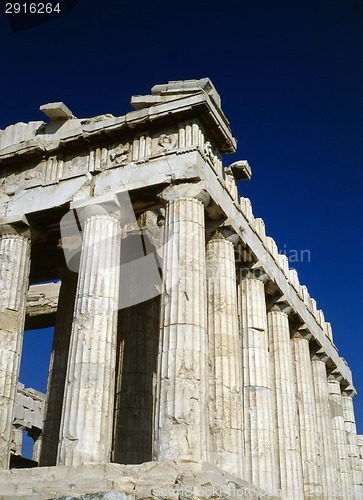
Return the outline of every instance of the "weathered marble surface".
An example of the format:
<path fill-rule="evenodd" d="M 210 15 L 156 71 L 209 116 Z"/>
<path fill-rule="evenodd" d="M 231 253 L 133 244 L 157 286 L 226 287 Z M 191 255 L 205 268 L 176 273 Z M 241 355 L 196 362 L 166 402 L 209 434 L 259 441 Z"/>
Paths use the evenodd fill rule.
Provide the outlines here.
<path fill-rule="evenodd" d="M 244 467 L 245 479 L 262 488 L 276 489 L 279 485 L 278 477 L 277 444 L 272 385 L 271 362 L 269 352 L 266 309 L 264 283 L 252 273 L 248 273 L 238 286 L 239 312 L 242 349 L 244 433 Z"/>
<path fill-rule="evenodd" d="M 294 378 L 294 372 L 288 316 L 288 306 L 283 301 L 274 305 L 267 315 L 269 346 L 271 357 L 271 373 L 275 399 L 275 424 L 277 428 L 280 486 L 287 498 L 303 499 L 303 479 L 302 462 L 295 383 Z"/>
<path fill-rule="evenodd" d="M 345 428 L 347 436 L 348 457 L 349 457 L 352 480 L 352 484 L 355 498 L 363 498 L 363 462 L 360 457 L 354 411 L 352 395 L 348 392 L 342 392 L 342 399 L 343 415 L 345 424 Z"/>
<path fill-rule="evenodd" d="M 28 285 L 30 266 L 30 233 L 26 227 L 6 225 L 0 227 L 0 469 L 9 467 L 12 426 L 14 415 L 21 355 L 26 308 L 26 297 Z"/>
<path fill-rule="evenodd" d="M 37 500 L 85 498 L 91 500 L 91 494 L 109 494 L 108 498 L 113 500 L 113 495 L 119 495 L 128 500 L 143 500 L 187 498 L 194 500 L 205 500 L 217 497 L 227 500 L 233 498 L 249 498 L 274 500 L 274 497 L 260 493 L 251 484 L 223 471 L 215 466 L 206 462 L 190 461 L 170 461 L 160 462 L 148 462 L 141 465 L 125 465 L 113 464 L 55 467 L 47 467 L 41 468 L 5 471 L 0 472 L 0 488 L 2 500 Z M 92 498 L 106 498 L 95 496 Z"/>
<path fill-rule="evenodd" d="M 337 454 L 337 476 L 339 483 L 339 491 L 342 493 L 343 497 L 349 497 L 349 493 L 353 483 L 349 458 L 347 434 L 345 428 L 341 388 L 339 379 L 340 377 L 337 378 L 335 374 L 330 374 L 328 378 L 329 396 L 331 415 L 332 420 L 333 440 L 335 446 L 335 450 Z"/>
<path fill-rule="evenodd" d="M 306 491 L 318 491 L 322 489 L 322 481 L 319 473 L 320 465 L 323 461 L 319 455 L 320 450 L 318 444 L 316 397 L 314 391 L 314 386 L 309 345 L 310 333 L 303 329 L 299 329 L 295 334 L 292 340 L 293 356 L 296 372 L 296 392 L 298 416 L 300 435 L 302 468 L 303 472 L 303 482 Z"/>
<path fill-rule="evenodd" d="M 27 299 L 26 314 L 30 316 L 36 316 L 46 314 L 51 314 L 57 311 L 58 304 L 58 300 L 61 283 L 60 281 L 56 283 L 50 283 L 31 285 L 28 290 Z"/>
<path fill-rule="evenodd" d="M 204 204 L 210 200 L 202 185 L 192 184 L 182 184 L 165 189 L 161 195 L 166 201 L 164 235 L 163 274 L 164 278 L 161 308 L 160 333 L 155 415 L 154 456 L 156 460 L 172 459 L 207 459 L 209 430 L 208 425 L 208 371 L 207 306 L 205 249 L 205 229 Z"/>
<path fill-rule="evenodd" d="M 135 462 L 155 459 L 209 460 L 267 489 L 283 488 L 282 497 L 289 500 L 307 497 L 322 496 L 308 491 L 323 486 L 325 498 L 336 498 L 341 488 L 347 497 L 353 485 L 355 498 L 361 497 L 361 438 L 356 436 L 351 396 L 355 395 L 350 369 L 333 344 L 332 330 L 318 306 L 267 232 L 263 220 L 254 216 L 249 198 L 240 198 L 236 183 L 252 175 L 245 159 L 223 168 L 221 155 L 235 151 L 236 144 L 220 106 L 220 98 L 208 78 L 154 86 L 151 95 L 133 98 L 136 111 L 121 117 L 106 115 L 80 120 L 61 102 L 40 107 L 51 121 L 12 125 L 0 133 L 0 224 L 31 223 L 33 252 L 31 280 L 57 278 L 67 263 L 60 252 L 66 248 L 61 221 L 75 209 L 84 232 L 77 295 L 69 291 L 67 308 L 60 297 L 50 374 L 45 435 L 44 453 L 52 453 L 43 463 L 54 464 L 59 427 L 60 437 L 57 463 L 73 465 L 71 477 L 79 464 L 104 464 L 112 460 Z M 0 394 L 3 386 L 2 443 L 8 446 L 20 353 L 20 342 L 24 320 L 29 243 L 14 245 L 3 231 L 0 282 L 1 355 Z M 121 289 L 118 285 L 119 246 L 126 245 L 127 226 L 132 226 L 131 233 L 140 231 L 142 217 L 154 219 L 155 227 L 149 233 L 155 249 L 153 293 L 146 299 L 162 294 L 159 357 L 156 363 L 158 299 L 149 304 L 137 303 L 130 282 L 142 283 L 149 269 L 142 268 L 137 257 L 144 257 L 145 239 L 130 250 L 129 261 L 134 261 L 136 271 L 121 272 Z M 27 318 L 51 317 L 57 297 L 33 296 Z M 121 214 L 127 219 L 126 193 L 134 220 L 118 220 L 105 210 L 106 199 L 121 206 Z M 117 309 L 125 306 L 121 296 L 132 300 L 125 305 L 133 307 L 119 316 L 117 341 Z M 93 493 L 98 490 L 104 479 L 94 471 Z M 233 234 L 234 249 L 221 229 L 221 223 Z M 238 262 L 238 301 L 236 297 L 236 258 Z M 144 349 L 150 357 L 144 362 L 138 358 Z M 14 434 L 14 449 L 19 449 L 19 433 Z M 163 258 L 163 283 L 157 265 Z M 223 238 L 210 239 L 217 227 Z M 122 496 L 132 494 L 123 482 Z M 57 478 L 58 469 L 46 469 Z M 22 258 L 11 261 L 13 251 Z M 301 324 L 306 334 L 298 334 Z M 65 494 L 72 493 L 70 483 Z M 35 478 L 43 473 L 32 471 Z"/>
<path fill-rule="evenodd" d="M 59 439 L 57 465 L 74 465 L 109 462 L 111 456 L 115 377 L 117 322 L 119 284 L 119 264 L 121 244 L 120 231 L 117 217 L 108 214 L 106 210 L 98 205 L 92 205 L 80 211 L 83 218 L 84 230 L 75 308 L 71 337 Z"/>
<path fill-rule="evenodd" d="M 240 477 L 244 475 L 242 379 L 241 352 L 238 323 L 236 272 L 233 241 L 236 241 L 236 235 L 227 228 L 220 228 L 208 243 L 206 252 L 207 266 L 208 314 L 209 360 L 209 414 L 211 441 L 210 460 L 219 467 Z"/>

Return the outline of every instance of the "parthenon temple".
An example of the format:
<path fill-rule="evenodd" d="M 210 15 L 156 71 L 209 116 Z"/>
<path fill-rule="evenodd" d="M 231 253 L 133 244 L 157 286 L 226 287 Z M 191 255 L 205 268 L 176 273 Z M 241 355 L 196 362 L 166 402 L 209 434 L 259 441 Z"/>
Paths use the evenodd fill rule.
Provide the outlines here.
<path fill-rule="evenodd" d="M 254 217 L 250 200 L 243 196 L 244 181 L 251 179 L 251 168 L 245 159 L 223 166 L 222 156 L 236 151 L 236 142 L 221 108 L 221 99 L 210 79 L 175 81 L 153 87 L 150 95 L 132 96 L 134 110 L 119 118 L 109 114 L 83 119 L 76 118 L 63 102 L 41 105 L 46 120 L 12 124 L 0 132 L 0 497 L 4 499 L 106 498 L 119 499 L 248 497 L 293 499 L 363 499 L 363 436 L 357 436 L 353 405 L 354 389 L 351 371 L 335 346 L 331 326 L 272 237 L 266 235 L 263 219 Z M 46 396 L 23 387 L 19 378 L 24 330 L 54 327 Z M 25 428 L 34 438 L 33 459 L 21 465 L 21 434 Z"/>

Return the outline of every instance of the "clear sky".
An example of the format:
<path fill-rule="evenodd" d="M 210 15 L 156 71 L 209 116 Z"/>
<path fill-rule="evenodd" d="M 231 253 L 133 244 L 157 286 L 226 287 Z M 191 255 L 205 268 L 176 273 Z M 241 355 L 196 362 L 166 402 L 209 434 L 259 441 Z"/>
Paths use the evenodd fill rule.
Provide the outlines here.
<path fill-rule="evenodd" d="M 26 30 L 13 32 L 2 8 L 0 20 L 1 82 L 0 105 L 0 128 L 18 121 L 42 120 L 45 116 L 37 110 L 42 103 L 64 101 L 77 117 L 85 117 L 108 113 L 121 116 L 132 109 L 129 103 L 131 94 L 147 94 L 153 85 L 171 80 L 210 77 L 222 97 L 222 106 L 238 143 L 238 153 L 224 159 L 225 166 L 238 159 L 248 159 L 253 171 L 252 181 L 240 184 L 240 193 L 251 198 L 254 215 L 265 219 L 267 235 L 273 236 L 281 250 L 310 250 L 310 259 L 292 264 L 298 271 L 301 283 L 306 285 L 333 328 L 334 341 L 351 368 L 358 393 L 355 403 L 358 432 L 363 434 L 362 321 L 362 119 L 363 103 L 362 94 L 363 4 L 358 0 L 277 1 L 263 0 L 208 2 L 199 0 L 138 2 L 78 0 L 72 10 L 52 21 Z M 49 354 L 51 334 L 40 332 L 26 335 L 21 378 L 26 385 L 45 390 L 47 369 L 44 360 Z"/>

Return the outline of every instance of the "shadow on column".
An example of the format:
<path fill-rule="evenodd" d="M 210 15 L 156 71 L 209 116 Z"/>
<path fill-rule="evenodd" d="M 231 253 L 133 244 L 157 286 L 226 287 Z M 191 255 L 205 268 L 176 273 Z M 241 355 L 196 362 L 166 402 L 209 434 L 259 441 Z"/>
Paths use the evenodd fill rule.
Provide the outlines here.
<path fill-rule="evenodd" d="M 47 390 L 47 398 L 43 428 L 43 437 L 40 455 L 39 466 L 55 466 L 56 464 L 63 400 L 64 389 L 67 370 L 67 365 L 75 299 L 77 286 L 78 274 L 71 272 L 66 272 L 62 278 L 62 283 L 60 291 L 53 341 L 49 370 Z"/>
<path fill-rule="evenodd" d="M 114 447 L 114 463 L 137 464 L 152 460 L 154 399 L 158 349 L 160 296 L 119 311 L 118 368 L 116 395 Z"/>

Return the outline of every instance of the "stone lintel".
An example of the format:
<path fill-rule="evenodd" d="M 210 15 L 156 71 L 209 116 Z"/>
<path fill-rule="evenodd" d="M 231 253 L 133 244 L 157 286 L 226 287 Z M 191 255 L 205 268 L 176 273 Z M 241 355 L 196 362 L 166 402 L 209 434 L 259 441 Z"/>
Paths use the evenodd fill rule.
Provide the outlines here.
<path fill-rule="evenodd" d="M 251 168 L 247 160 L 239 160 L 226 167 L 225 170 L 226 173 L 231 173 L 234 177 L 236 181 L 243 180 L 250 180 L 252 176 L 252 173 Z"/>
<path fill-rule="evenodd" d="M 25 215 L 20 216 L 18 215 L 13 215 L 15 216 L 3 217 L 0 218 L 0 237 L 3 235 L 21 235 L 26 237 L 31 238 L 31 234 L 30 227 L 29 223 Z"/>
<path fill-rule="evenodd" d="M 0 216 L 0 226 L 3 225 L 22 224 L 28 226 L 30 226 L 26 216 L 23 214 L 21 215 L 17 214 L 13 214 L 15 215 L 5 216 Z"/>
<path fill-rule="evenodd" d="M 151 91 L 153 96 L 171 96 L 176 95 L 181 97 L 186 94 L 193 94 L 198 93 L 202 91 L 212 97 L 217 106 L 221 108 L 221 99 L 218 93 L 210 79 L 207 77 L 198 80 L 194 79 L 192 80 L 188 80 L 170 81 L 166 84 L 159 84 L 152 87 Z"/>
<path fill-rule="evenodd" d="M 210 197 L 206 189 L 204 181 L 199 181 L 201 182 L 193 183 L 190 182 L 171 185 L 164 189 L 158 196 L 163 200 L 167 202 L 181 199 L 186 198 L 194 198 L 198 199 L 203 202 L 205 206 L 209 204 L 210 200 Z"/>
<path fill-rule="evenodd" d="M 106 193 L 108 194 L 93 197 L 81 200 L 76 200 L 70 203 L 70 209 L 76 210 L 89 207 L 89 206 L 96 205 L 105 206 L 105 208 L 109 207 L 114 209 L 117 208 L 121 208 L 120 203 L 116 194 L 114 193 Z"/>
<path fill-rule="evenodd" d="M 39 110 L 43 112 L 51 121 L 62 120 L 67 120 L 73 118 L 73 114 L 67 106 L 62 102 L 56 102 L 52 103 L 45 104 L 40 106 Z"/>

